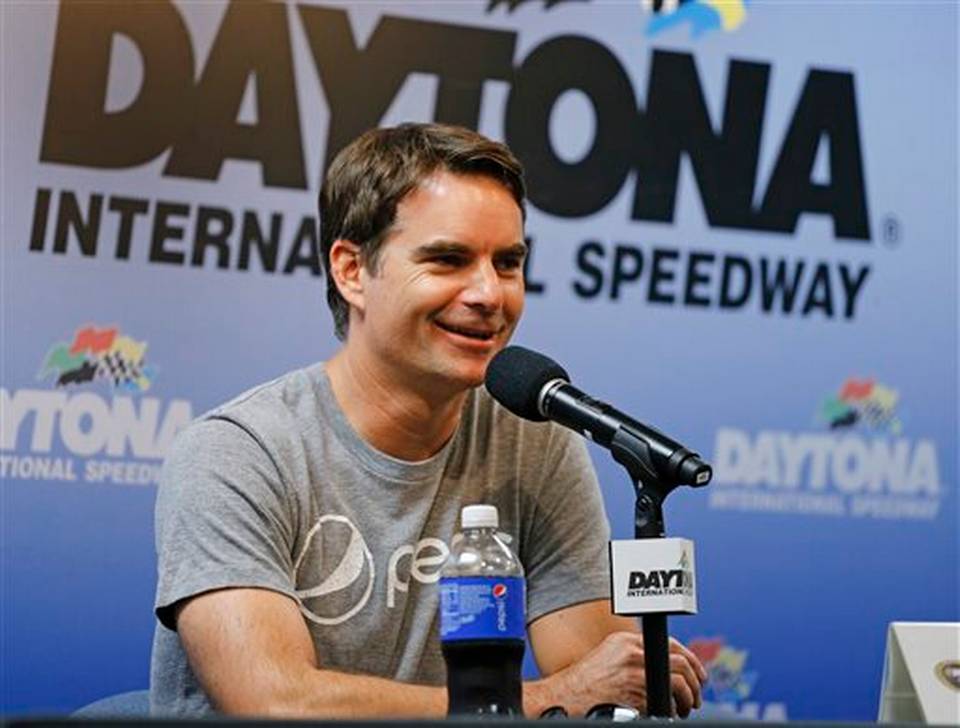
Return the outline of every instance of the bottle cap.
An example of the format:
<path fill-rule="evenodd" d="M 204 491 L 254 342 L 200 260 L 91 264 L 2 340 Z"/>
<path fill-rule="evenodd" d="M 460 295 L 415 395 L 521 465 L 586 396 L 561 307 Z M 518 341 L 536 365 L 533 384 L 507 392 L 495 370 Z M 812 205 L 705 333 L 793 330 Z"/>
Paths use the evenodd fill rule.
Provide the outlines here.
<path fill-rule="evenodd" d="M 470 505 L 462 508 L 461 515 L 462 528 L 497 528 L 499 524 L 498 511 L 496 506 L 488 505 Z"/>

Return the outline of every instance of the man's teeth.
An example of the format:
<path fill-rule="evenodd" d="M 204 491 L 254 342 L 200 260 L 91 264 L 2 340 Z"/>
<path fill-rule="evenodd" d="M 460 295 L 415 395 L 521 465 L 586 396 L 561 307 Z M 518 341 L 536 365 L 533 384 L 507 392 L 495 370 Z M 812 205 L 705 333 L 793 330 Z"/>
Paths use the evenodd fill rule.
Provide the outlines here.
<path fill-rule="evenodd" d="M 441 327 L 458 334 L 472 338 L 482 340 L 487 340 L 493 336 L 493 332 L 467 329 L 444 323 Z"/>

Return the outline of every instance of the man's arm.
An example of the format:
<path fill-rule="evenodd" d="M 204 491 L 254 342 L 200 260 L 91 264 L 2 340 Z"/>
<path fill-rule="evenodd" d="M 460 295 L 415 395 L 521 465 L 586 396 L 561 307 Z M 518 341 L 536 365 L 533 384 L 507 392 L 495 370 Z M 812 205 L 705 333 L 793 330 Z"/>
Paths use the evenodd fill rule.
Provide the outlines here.
<path fill-rule="evenodd" d="M 446 714 L 447 698 L 445 688 L 407 684 L 381 678 L 326 670 L 318 659 L 306 625 L 293 599 L 270 590 L 238 588 L 207 592 L 184 602 L 178 610 L 177 627 L 191 666 L 215 707 L 225 714 L 281 717 L 440 717 Z M 645 707 L 642 641 L 632 621 L 611 615 L 606 600 L 578 605 L 549 614 L 531 624 L 530 637 L 541 668 L 547 677 L 524 685 L 525 712 L 533 718 L 550 705 L 564 705 L 571 714 L 581 714 L 597 703 L 610 702 Z M 699 705 L 699 661 L 676 643 L 671 644 L 672 682 L 679 712 L 685 715 L 691 705 Z"/>
<path fill-rule="evenodd" d="M 525 711 L 533 716 L 553 705 L 563 705 L 571 715 L 581 715 L 592 706 L 606 702 L 634 706 L 642 712 L 646 710 L 645 666 L 642 636 L 635 620 L 613 615 L 609 600 L 604 599 L 577 604 L 545 615 L 531 624 L 528 631 L 532 648 L 544 679 L 527 685 L 525 692 Z M 701 687 L 708 675 L 699 660 L 676 640 L 671 639 L 670 648 L 671 687 L 678 715 L 684 716 L 701 705 Z"/>
<path fill-rule="evenodd" d="M 178 611 L 177 627 L 191 666 L 214 706 L 224 714 L 327 718 L 334 717 L 386 716 L 403 717 L 444 716 L 448 699 L 444 688 L 405 684 L 381 678 L 350 674 L 324 669 L 316 654 L 307 626 L 294 601 L 286 596 L 269 590 L 238 588 L 208 592 L 185 601 Z"/>

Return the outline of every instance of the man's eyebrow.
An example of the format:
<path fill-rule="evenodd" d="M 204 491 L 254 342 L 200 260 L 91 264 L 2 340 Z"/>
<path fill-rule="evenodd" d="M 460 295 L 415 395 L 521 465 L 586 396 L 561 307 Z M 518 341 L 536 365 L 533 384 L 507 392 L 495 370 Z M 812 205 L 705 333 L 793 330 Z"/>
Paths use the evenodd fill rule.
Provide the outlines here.
<path fill-rule="evenodd" d="M 497 252 L 497 255 L 524 256 L 528 253 L 528 247 L 525 242 L 518 242 L 513 245 L 503 250 Z"/>
<path fill-rule="evenodd" d="M 449 254 L 464 254 L 470 251 L 468 246 L 460 242 L 449 240 L 439 240 L 421 245 L 414 249 L 413 253 L 414 257 L 423 258 Z"/>
<path fill-rule="evenodd" d="M 472 254 L 472 249 L 467 245 L 458 241 L 448 240 L 439 240 L 417 246 L 413 251 L 413 256 L 419 259 L 452 254 Z M 525 255 L 529 249 L 524 242 L 518 242 L 505 249 L 496 251 L 496 256 L 509 255 Z"/>

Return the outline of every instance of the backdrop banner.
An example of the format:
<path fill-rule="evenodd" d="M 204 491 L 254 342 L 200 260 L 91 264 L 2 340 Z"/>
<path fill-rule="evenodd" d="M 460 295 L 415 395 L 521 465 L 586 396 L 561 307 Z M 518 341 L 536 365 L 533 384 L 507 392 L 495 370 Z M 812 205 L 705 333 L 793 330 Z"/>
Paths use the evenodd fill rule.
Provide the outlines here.
<path fill-rule="evenodd" d="M 162 456 L 178 430 L 197 415 L 251 386 L 330 355 L 336 349 L 318 252 L 316 197 L 325 167 L 337 151 L 366 128 L 410 120 L 460 123 L 507 142 L 526 165 L 529 186 L 527 310 L 515 341 L 557 358 L 582 388 L 698 450 L 717 470 L 709 489 L 676 491 L 667 507 L 667 532 L 696 540 L 699 614 L 670 621 L 711 671 L 704 715 L 767 719 L 873 720 L 877 710 L 887 623 L 960 620 L 958 544 L 958 6 L 954 3 L 769 3 L 732 0 L 479 0 L 475 2 L 3 2 L 2 12 L 2 369 L 0 447 L 2 712 L 65 712 L 106 694 L 147 687 L 155 575 L 152 512 Z M 616 538 L 632 536 L 633 490 L 607 452 L 596 448 L 595 459 Z"/>

